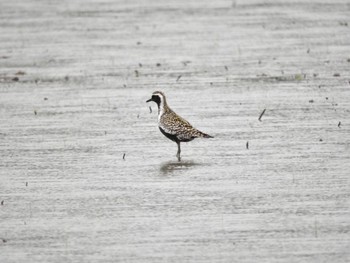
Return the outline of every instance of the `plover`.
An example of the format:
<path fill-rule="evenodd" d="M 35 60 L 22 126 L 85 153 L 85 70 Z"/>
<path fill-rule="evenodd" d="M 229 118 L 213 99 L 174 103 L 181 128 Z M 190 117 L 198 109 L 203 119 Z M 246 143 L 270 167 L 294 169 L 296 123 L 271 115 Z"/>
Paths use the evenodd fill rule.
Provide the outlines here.
<path fill-rule="evenodd" d="M 176 155 L 180 162 L 180 155 L 181 151 L 180 144 L 182 142 L 187 142 L 191 141 L 196 138 L 213 138 L 213 137 L 194 128 L 189 122 L 178 115 L 168 106 L 165 95 L 160 91 L 155 91 L 152 95 L 151 99 L 147 100 L 146 102 L 154 101 L 158 106 L 158 125 L 161 132 L 168 138 L 173 141 L 177 143 L 178 148 L 177 155 Z"/>

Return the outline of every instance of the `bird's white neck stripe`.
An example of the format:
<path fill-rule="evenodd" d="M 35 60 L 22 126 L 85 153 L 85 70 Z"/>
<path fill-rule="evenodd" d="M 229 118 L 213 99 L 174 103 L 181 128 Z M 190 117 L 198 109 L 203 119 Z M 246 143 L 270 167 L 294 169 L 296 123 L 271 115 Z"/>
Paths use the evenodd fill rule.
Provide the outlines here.
<path fill-rule="evenodd" d="M 164 103 L 163 99 L 161 99 L 158 110 L 158 121 L 160 121 L 160 119 L 164 112 Z"/>

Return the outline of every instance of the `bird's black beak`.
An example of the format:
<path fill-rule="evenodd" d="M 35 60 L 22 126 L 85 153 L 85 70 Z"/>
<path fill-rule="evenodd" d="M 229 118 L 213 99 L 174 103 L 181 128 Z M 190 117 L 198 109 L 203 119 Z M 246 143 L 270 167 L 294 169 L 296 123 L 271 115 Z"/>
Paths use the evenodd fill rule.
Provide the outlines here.
<path fill-rule="evenodd" d="M 149 101 L 153 101 L 152 97 L 151 99 L 147 100 L 146 103 L 151 102 Z"/>

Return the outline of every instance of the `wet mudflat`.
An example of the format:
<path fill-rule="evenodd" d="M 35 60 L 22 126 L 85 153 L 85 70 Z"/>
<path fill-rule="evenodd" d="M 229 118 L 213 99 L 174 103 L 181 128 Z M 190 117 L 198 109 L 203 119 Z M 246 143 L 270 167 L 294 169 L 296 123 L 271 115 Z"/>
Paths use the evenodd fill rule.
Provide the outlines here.
<path fill-rule="evenodd" d="M 350 230 L 350 131 L 349 127 L 350 99 L 350 5 L 348 1 L 310 1 L 306 3 L 298 1 L 111 1 L 67 1 L 56 3 L 49 1 L 0 2 L 0 262 L 349 262 Z M 172 108 L 196 127 L 214 136 L 211 140 L 196 140 L 182 146 L 182 162 L 176 160 L 176 144 L 166 139 L 157 128 L 157 110 L 154 104 L 144 103 L 156 89 L 164 91 Z"/>

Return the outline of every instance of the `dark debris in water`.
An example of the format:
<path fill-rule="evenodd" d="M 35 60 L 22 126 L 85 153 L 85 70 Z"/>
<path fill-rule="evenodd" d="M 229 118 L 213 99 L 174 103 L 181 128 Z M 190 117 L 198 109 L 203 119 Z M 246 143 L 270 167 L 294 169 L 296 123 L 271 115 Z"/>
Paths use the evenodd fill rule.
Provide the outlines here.
<path fill-rule="evenodd" d="M 1 205 L 4 205 L 4 200 L 2 200 L 1 203 Z"/>
<path fill-rule="evenodd" d="M 176 80 L 176 82 L 178 82 L 182 76 L 183 75 L 179 75 Z"/>
<path fill-rule="evenodd" d="M 341 123 L 341 121 L 338 122 L 338 126 L 340 129 Z"/>
<path fill-rule="evenodd" d="M 23 75 L 27 74 L 23 71 L 19 71 L 14 74 L 16 75 Z"/>
<path fill-rule="evenodd" d="M 306 74 L 295 74 L 294 78 L 295 80 L 300 81 L 306 78 Z"/>
<path fill-rule="evenodd" d="M 266 110 L 265 108 L 261 113 L 258 119 L 260 122 L 261 120 L 261 119 L 264 114 Z"/>
<path fill-rule="evenodd" d="M 306 74 L 300 74 L 288 75 L 284 75 L 284 71 L 280 73 L 282 73 L 282 76 L 271 76 L 265 73 L 259 74 L 256 75 L 256 77 L 262 80 L 269 81 L 286 82 L 297 81 L 301 81 L 305 79 L 306 79 Z"/>

